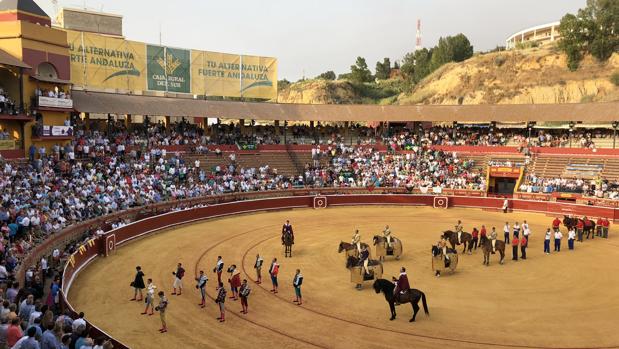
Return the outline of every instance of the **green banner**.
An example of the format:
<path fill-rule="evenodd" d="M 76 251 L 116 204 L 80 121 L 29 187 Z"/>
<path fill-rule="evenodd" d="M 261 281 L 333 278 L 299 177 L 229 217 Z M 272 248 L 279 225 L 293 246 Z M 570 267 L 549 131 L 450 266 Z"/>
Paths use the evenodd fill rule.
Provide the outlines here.
<path fill-rule="evenodd" d="M 147 45 L 147 62 L 148 90 L 177 92 L 182 93 L 190 93 L 191 82 L 190 79 L 190 50 L 178 49 L 151 45 Z"/>
<path fill-rule="evenodd" d="M 258 148 L 256 144 L 238 144 L 238 148 L 241 150 L 257 150 L 257 148 Z"/>

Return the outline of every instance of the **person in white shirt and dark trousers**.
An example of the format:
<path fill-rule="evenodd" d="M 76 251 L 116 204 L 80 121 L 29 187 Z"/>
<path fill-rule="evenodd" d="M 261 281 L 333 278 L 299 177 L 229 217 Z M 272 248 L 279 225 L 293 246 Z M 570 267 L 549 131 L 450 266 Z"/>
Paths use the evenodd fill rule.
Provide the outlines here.
<path fill-rule="evenodd" d="M 563 237 L 562 233 L 559 231 L 558 231 L 554 233 L 554 251 L 559 252 L 560 250 L 561 245 L 561 241 Z"/>
<path fill-rule="evenodd" d="M 293 287 L 294 285 L 296 299 L 293 302 L 297 303 L 297 305 L 302 305 L 302 301 L 301 286 L 303 281 L 303 277 L 300 271 L 300 269 L 297 269 L 293 280 Z"/>
<path fill-rule="evenodd" d="M 574 250 L 574 241 L 576 237 L 576 233 L 573 227 L 569 229 L 568 236 L 568 249 L 570 250 Z"/>
<path fill-rule="evenodd" d="M 506 222 L 504 227 L 504 231 L 505 245 L 508 246 L 510 242 L 510 227 L 508 222 Z"/>
<path fill-rule="evenodd" d="M 550 242 L 552 233 L 551 232 L 548 228 L 545 234 L 544 245 L 544 253 L 549 254 L 550 254 Z"/>

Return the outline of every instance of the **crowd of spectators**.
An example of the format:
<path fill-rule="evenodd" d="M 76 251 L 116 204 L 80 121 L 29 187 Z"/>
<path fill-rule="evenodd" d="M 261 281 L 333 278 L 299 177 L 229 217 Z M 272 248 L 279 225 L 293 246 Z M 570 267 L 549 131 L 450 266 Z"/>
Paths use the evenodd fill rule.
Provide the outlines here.
<path fill-rule="evenodd" d="M 71 99 L 71 96 L 69 92 L 61 89 L 57 86 L 56 86 L 52 89 L 46 89 L 36 88 L 35 91 L 35 96 L 38 97 L 40 96 L 45 97 L 52 98 L 67 99 Z"/>
<path fill-rule="evenodd" d="M 30 282 L 24 287 L 20 287 L 18 282 L 7 282 L 0 290 L 0 348 L 35 349 L 43 348 L 48 349 L 113 349 L 112 343 L 104 337 L 94 338 L 90 337 L 84 314 L 80 313 L 77 318 L 73 319 L 68 312 L 61 313 L 52 298 L 54 289 L 57 295 L 60 279 L 58 275 L 52 279 L 48 298 L 46 301 L 43 294 L 43 281 L 48 277 L 44 270 L 36 278 L 40 278 L 38 283 Z M 0 266 L 1 273 L 4 266 Z"/>
<path fill-rule="evenodd" d="M 15 102 L 1 86 L 0 88 L 0 114 L 16 115 L 18 112 Z"/>
<path fill-rule="evenodd" d="M 527 129 L 503 129 L 488 127 L 467 127 L 461 126 L 456 128 L 436 126 L 429 128 L 422 128 L 417 131 L 406 129 L 394 128 L 387 131 L 388 136 L 383 137 L 383 143 L 396 150 L 406 150 L 418 146 L 442 145 L 473 146 L 502 146 L 513 145 L 521 148 L 530 147 L 567 147 L 596 148 L 595 139 L 611 138 L 614 130 L 601 128 L 595 129 L 578 129 L 572 132 L 571 143 L 569 130 L 565 129 L 554 130 L 536 129 L 532 130 L 530 137 Z"/>
<path fill-rule="evenodd" d="M 392 150 L 409 150 L 418 147 L 425 147 L 435 145 L 460 145 L 483 146 L 505 146 L 513 135 L 505 133 L 500 130 L 494 131 L 487 127 L 480 127 L 476 128 L 468 127 L 459 127 L 455 129 L 452 127 L 443 127 L 437 126 L 425 129 L 420 129 L 418 133 L 408 129 L 398 130 L 393 129 L 390 133 L 391 135 L 383 138 L 383 142 L 388 145 Z"/>
<path fill-rule="evenodd" d="M 550 194 L 554 192 L 574 193 L 583 195 L 588 197 L 592 197 L 610 199 L 614 200 L 619 199 L 619 182 L 606 180 L 599 176 L 590 179 L 561 177 L 551 178 L 543 178 L 539 177 L 534 173 L 528 173 L 523 179 L 522 183 L 518 189 L 520 192 L 533 193 L 539 193 Z"/>
<path fill-rule="evenodd" d="M 330 158 L 329 164 L 325 166 L 314 160 L 312 164 L 307 164 L 303 178 L 303 184 L 320 187 L 328 186 L 343 187 L 401 187 L 409 189 L 419 189 L 423 191 L 430 189 L 438 188 L 484 190 L 486 186 L 485 176 L 475 170 L 473 161 L 460 160 L 456 154 L 420 147 L 405 154 L 388 154 L 377 152 L 371 146 L 361 147 L 349 147 L 340 145 L 327 148 L 324 154 Z M 314 157 L 320 156 L 320 152 L 316 152 Z"/>

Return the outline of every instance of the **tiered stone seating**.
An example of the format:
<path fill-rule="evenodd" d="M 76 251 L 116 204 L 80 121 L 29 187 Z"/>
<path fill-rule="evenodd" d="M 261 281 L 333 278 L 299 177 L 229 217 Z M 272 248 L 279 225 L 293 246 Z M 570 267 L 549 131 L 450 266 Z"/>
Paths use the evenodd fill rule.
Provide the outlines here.
<path fill-rule="evenodd" d="M 287 152 L 257 152 L 253 153 L 236 153 L 236 159 L 237 167 L 241 168 L 258 168 L 267 165 L 272 169 L 277 169 L 278 174 L 282 174 L 287 176 L 296 175 L 299 173 L 291 158 Z M 188 163 L 193 163 L 196 159 L 200 159 L 200 167 L 205 170 L 210 172 L 217 166 L 224 168 L 230 165 L 231 161 L 229 157 L 230 153 L 225 153 L 220 156 L 218 156 L 213 153 L 209 153 L 205 155 L 193 154 L 185 154 L 185 158 Z"/>
<path fill-rule="evenodd" d="M 597 177 L 601 173 L 604 168 L 604 159 L 590 158 L 570 158 L 570 159 L 563 172 L 561 177 L 574 178 L 578 178 L 589 179 Z"/>
<path fill-rule="evenodd" d="M 570 160 L 568 157 L 564 157 L 548 156 L 540 155 L 535 158 L 531 163 L 527 169 L 527 172 L 536 174 L 536 176 L 541 177 L 548 178 L 553 177 L 557 177 L 561 176 Z"/>
<path fill-rule="evenodd" d="M 606 160 L 605 158 L 604 168 L 601 174 L 603 178 L 613 181 L 615 181 L 619 180 L 619 158 L 607 158 Z"/>
<path fill-rule="evenodd" d="M 485 154 L 473 154 L 467 153 L 469 154 L 458 154 L 459 159 L 463 161 L 466 160 L 473 160 L 474 164 L 473 169 L 478 171 L 481 173 L 486 173 L 487 171 L 487 155 Z"/>

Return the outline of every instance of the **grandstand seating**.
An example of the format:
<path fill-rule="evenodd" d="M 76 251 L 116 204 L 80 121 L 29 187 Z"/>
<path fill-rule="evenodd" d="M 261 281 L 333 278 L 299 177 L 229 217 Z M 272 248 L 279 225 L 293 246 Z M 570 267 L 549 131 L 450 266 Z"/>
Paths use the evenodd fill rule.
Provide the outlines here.
<path fill-rule="evenodd" d="M 545 178 L 549 178 L 560 177 L 564 171 L 570 160 L 570 158 L 566 157 L 548 156 L 540 155 L 535 158 L 527 168 L 527 172 L 534 173 L 539 177 Z"/>

